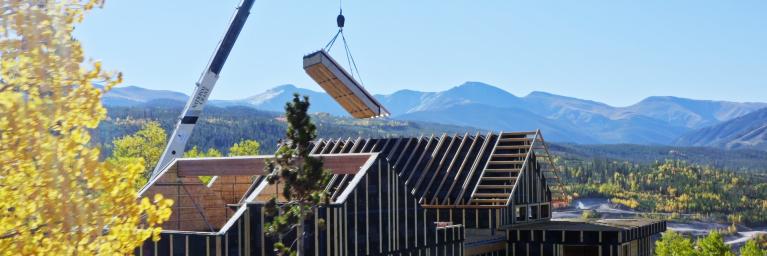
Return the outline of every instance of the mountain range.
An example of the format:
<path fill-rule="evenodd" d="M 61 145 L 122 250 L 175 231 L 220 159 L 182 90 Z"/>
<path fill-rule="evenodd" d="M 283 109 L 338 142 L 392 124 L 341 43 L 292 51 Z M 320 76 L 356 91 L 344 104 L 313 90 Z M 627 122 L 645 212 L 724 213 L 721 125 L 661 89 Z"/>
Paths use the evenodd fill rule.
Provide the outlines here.
<path fill-rule="evenodd" d="M 767 107 L 719 124 L 697 130 L 684 135 L 677 139 L 676 144 L 680 145 L 703 146 L 731 149 L 737 149 L 746 148 L 767 150 Z"/>
<path fill-rule="evenodd" d="M 441 92 L 426 92 L 410 90 L 401 90 L 391 94 L 374 96 L 391 112 L 393 119 L 431 122 L 473 127 L 488 130 L 504 131 L 541 129 L 546 139 L 552 141 L 586 144 L 608 144 L 625 143 L 638 144 L 724 146 L 729 144 L 721 142 L 710 144 L 708 138 L 697 133 L 714 134 L 711 129 L 737 120 L 757 110 L 767 107 L 767 103 L 746 103 L 722 101 L 698 100 L 666 96 L 653 96 L 627 107 L 615 107 L 603 103 L 541 92 L 533 92 L 523 97 L 519 97 L 497 87 L 479 82 L 468 82 Z M 310 111 L 328 113 L 339 116 L 347 116 L 346 112 L 327 94 L 290 85 L 281 85 L 255 95 L 238 100 L 211 100 L 209 104 L 220 106 L 247 106 L 263 110 L 282 112 L 285 103 L 296 93 L 309 96 L 312 103 Z M 114 88 L 103 98 L 105 105 L 128 106 L 146 104 L 159 104 L 164 99 L 175 101 L 185 101 L 187 96 L 179 92 L 151 90 L 133 86 Z M 748 119 L 733 123 L 726 127 L 741 127 L 748 130 L 759 124 L 745 124 L 754 119 Z M 736 147 L 759 147 L 760 142 L 744 141 Z M 767 140 L 762 131 L 761 136 L 750 134 L 743 138 Z M 719 135 L 723 141 L 728 141 L 730 137 Z M 726 133 L 734 128 L 717 129 Z"/>
<path fill-rule="evenodd" d="M 185 102 L 188 98 L 187 94 L 166 90 L 156 90 L 148 89 L 136 86 L 127 86 L 125 87 L 115 87 L 105 95 L 102 99 L 103 104 L 109 106 L 132 106 L 146 104 L 152 102 L 152 104 L 159 104 L 162 100 L 180 101 Z"/>

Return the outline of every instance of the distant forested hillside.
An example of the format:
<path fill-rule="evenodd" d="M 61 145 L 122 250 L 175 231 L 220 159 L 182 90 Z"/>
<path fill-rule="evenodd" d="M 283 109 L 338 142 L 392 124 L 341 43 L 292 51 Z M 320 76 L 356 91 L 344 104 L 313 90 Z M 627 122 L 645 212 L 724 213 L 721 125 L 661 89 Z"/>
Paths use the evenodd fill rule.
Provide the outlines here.
<path fill-rule="evenodd" d="M 207 106 L 190 139 L 187 150 L 195 146 L 202 149 L 215 148 L 225 153 L 232 144 L 244 139 L 252 139 L 260 142 L 263 154 L 275 151 L 278 140 L 284 136 L 286 125 L 280 113 L 262 111 L 247 107 L 238 106 L 224 107 Z M 382 119 L 359 120 L 347 118 L 341 118 L 325 114 L 312 115 L 318 127 L 319 138 L 355 138 L 359 136 L 370 137 L 405 136 L 418 136 L 424 134 L 459 133 L 476 132 L 476 129 L 456 126 L 419 122 Z M 153 103 L 148 106 L 116 107 L 108 107 L 108 117 L 94 132 L 95 141 L 103 146 L 103 157 L 111 154 L 111 142 L 116 138 L 134 133 L 140 129 L 144 123 L 157 120 L 165 130 L 170 134 L 181 111 L 181 102 L 171 102 L 166 104 Z"/>
<path fill-rule="evenodd" d="M 526 96 L 519 97 L 495 86 L 479 82 L 467 82 L 446 90 L 437 92 L 428 92 L 405 90 L 386 95 L 374 95 L 378 100 L 391 111 L 392 119 L 440 123 L 461 126 L 467 126 L 490 130 L 519 130 L 542 129 L 547 139 L 551 141 L 587 144 L 609 144 L 624 143 L 653 145 L 657 144 L 670 145 L 681 135 L 696 129 L 718 124 L 766 107 L 767 103 L 732 102 L 688 99 L 676 97 L 658 96 L 649 97 L 631 106 L 615 107 L 600 102 L 575 98 L 543 92 L 533 92 Z M 311 113 L 323 112 L 339 116 L 349 115 L 326 93 L 288 85 L 281 85 L 255 95 L 237 100 L 211 100 L 207 106 L 246 106 L 268 111 L 282 111 L 284 103 L 295 93 L 309 96 L 312 102 Z M 104 104 L 120 106 L 142 105 L 158 99 L 186 100 L 186 95 L 166 91 L 129 87 L 116 87 L 104 96 Z M 738 145 L 745 146 L 754 141 L 751 137 L 764 133 L 753 133 L 742 140 Z"/>
<path fill-rule="evenodd" d="M 572 158 L 585 159 L 612 159 L 637 163 L 650 164 L 667 160 L 681 160 L 692 164 L 705 165 L 728 170 L 743 171 L 751 171 L 764 172 L 767 168 L 767 152 L 758 150 L 746 149 L 731 150 L 708 147 L 689 147 L 675 146 L 620 144 L 596 145 L 562 144 L 551 144 L 550 148 L 553 154 Z"/>
<path fill-rule="evenodd" d="M 764 171 L 767 167 L 767 158 L 764 151 L 752 150 L 727 150 L 703 147 L 690 147 L 656 146 L 626 144 L 601 145 L 556 144 L 549 143 L 554 154 L 572 158 L 587 159 L 611 159 L 649 164 L 668 159 L 681 160 L 691 163 L 732 170 Z M 280 120 L 281 113 L 256 110 L 250 107 L 236 106 L 224 107 L 208 106 L 193 134 L 187 148 L 194 146 L 203 149 L 215 148 L 225 153 L 232 144 L 244 139 L 253 139 L 261 142 L 263 153 L 270 153 L 275 150 L 277 141 L 284 135 L 285 123 Z M 318 125 L 318 130 L 320 138 L 358 137 L 415 136 L 432 134 L 478 132 L 475 128 L 438 124 L 425 122 L 384 119 L 360 120 L 348 118 L 342 118 L 325 114 L 318 114 L 313 116 Z M 108 107 L 108 117 L 95 132 L 96 141 L 103 145 L 105 156 L 111 153 L 111 140 L 138 131 L 145 122 L 157 120 L 169 135 L 184 103 L 172 101 L 163 103 L 153 102 L 143 106 L 121 107 Z M 547 136 L 547 130 L 542 129 L 543 135 Z"/>
<path fill-rule="evenodd" d="M 657 213 L 654 217 L 674 219 L 689 219 L 751 225 L 767 225 L 767 176 L 762 173 L 748 173 L 729 171 L 707 166 L 696 165 L 677 160 L 671 160 L 650 164 L 640 164 L 624 161 L 601 159 L 560 158 L 556 159 L 565 170 L 561 176 L 568 192 L 577 197 L 603 197 L 610 198 L 612 202 L 643 212 Z"/>

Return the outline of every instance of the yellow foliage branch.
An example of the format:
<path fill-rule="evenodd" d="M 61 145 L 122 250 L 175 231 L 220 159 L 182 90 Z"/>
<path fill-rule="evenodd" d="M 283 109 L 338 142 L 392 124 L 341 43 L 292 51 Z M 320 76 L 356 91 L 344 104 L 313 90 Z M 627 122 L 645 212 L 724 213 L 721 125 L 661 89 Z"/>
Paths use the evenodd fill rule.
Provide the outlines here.
<path fill-rule="evenodd" d="M 123 161 L 120 165 L 99 161 L 99 149 L 91 146 L 89 129 L 97 127 L 107 114 L 100 101 L 102 94 L 123 80 L 120 73 L 103 72 L 100 62 L 94 62 L 88 67 L 83 66 L 84 56 L 79 42 L 72 37 L 73 25 L 83 20 L 85 12 L 104 3 L 98 0 L 82 1 L 49 1 L 26 0 L 22 1 L 2 1 L 2 17 L 0 27 L 0 199 L 0 254 L 10 255 L 127 254 L 149 237 L 158 238 L 160 224 L 169 218 L 171 201 L 160 197 L 138 200 L 134 182 L 140 178 L 143 167 L 140 161 Z M 105 85 L 104 91 L 95 87 L 92 81 L 102 81 Z"/>

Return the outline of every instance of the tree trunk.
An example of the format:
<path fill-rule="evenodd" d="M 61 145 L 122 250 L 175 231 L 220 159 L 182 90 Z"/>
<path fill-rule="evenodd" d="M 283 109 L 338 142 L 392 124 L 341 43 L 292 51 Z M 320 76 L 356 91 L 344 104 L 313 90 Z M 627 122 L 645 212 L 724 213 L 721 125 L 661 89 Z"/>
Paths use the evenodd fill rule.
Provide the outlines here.
<path fill-rule="evenodd" d="M 297 256 L 303 256 L 304 254 L 303 242 L 304 236 L 303 228 L 304 220 L 304 216 L 300 216 L 297 227 L 296 228 L 297 247 L 296 252 L 297 252 Z"/>

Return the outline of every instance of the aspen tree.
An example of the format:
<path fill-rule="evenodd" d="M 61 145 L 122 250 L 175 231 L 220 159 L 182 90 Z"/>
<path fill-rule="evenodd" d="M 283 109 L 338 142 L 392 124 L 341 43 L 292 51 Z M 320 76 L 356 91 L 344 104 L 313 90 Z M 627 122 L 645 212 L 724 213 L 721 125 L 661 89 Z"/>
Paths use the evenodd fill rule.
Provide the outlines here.
<path fill-rule="evenodd" d="M 99 160 L 99 149 L 90 142 L 90 132 L 106 117 L 106 110 L 101 104 L 101 97 L 106 90 L 121 82 L 121 74 L 103 71 L 100 62 L 84 63 L 84 57 L 80 42 L 73 38 L 74 25 L 82 21 L 86 12 L 101 5 L 104 1 L 2 0 L 0 13 L 0 182 L 0 255 L 58 255 L 129 254 L 145 240 L 151 237 L 159 240 L 160 224 L 169 218 L 171 201 L 160 197 L 138 200 L 135 182 L 139 179 L 144 168 L 142 161 L 126 161 L 119 164 Z M 93 86 L 94 80 L 104 85 L 104 90 Z"/>

